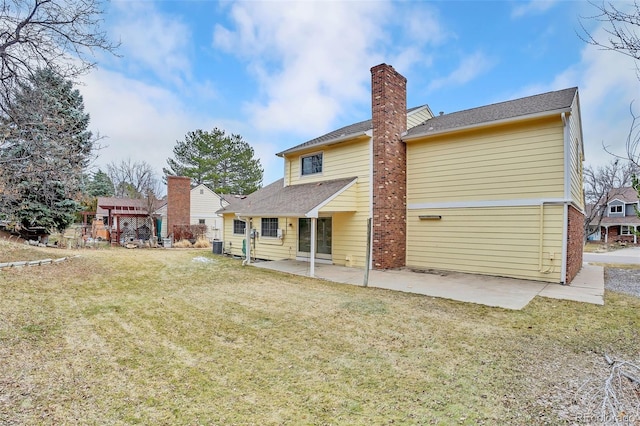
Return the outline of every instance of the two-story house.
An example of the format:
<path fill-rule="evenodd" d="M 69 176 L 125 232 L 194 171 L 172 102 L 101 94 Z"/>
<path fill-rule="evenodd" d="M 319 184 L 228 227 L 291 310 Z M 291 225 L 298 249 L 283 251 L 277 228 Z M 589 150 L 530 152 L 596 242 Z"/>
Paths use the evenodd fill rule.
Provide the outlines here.
<path fill-rule="evenodd" d="M 565 283 L 570 282 L 580 269 L 582 260 L 584 209 L 582 190 L 582 170 L 583 152 L 578 89 L 570 88 L 458 112 L 434 116 L 428 106 L 406 109 L 406 79 L 390 66 L 382 64 L 372 68 L 372 119 L 349 125 L 276 154 L 284 159 L 284 177 L 241 200 L 229 200 L 230 205 L 220 211 L 225 218 L 224 242 L 238 254 L 248 240 L 252 257 L 271 260 L 309 259 L 311 276 L 316 261 L 361 268 L 384 269 L 404 267 L 420 270 L 437 269 Z"/>
<path fill-rule="evenodd" d="M 615 194 L 609 196 L 610 200 L 605 206 L 599 207 L 605 209 L 601 220 L 599 224 L 599 230 L 593 234 L 595 238 L 591 238 L 607 243 L 612 242 L 624 242 L 638 244 L 638 238 L 636 232 L 640 230 L 640 219 L 636 213 L 636 209 L 640 209 L 640 202 L 637 191 L 631 187 L 626 187 L 614 190 Z M 598 227 L 598 220 L 591 221 L 591 227 Z"/>

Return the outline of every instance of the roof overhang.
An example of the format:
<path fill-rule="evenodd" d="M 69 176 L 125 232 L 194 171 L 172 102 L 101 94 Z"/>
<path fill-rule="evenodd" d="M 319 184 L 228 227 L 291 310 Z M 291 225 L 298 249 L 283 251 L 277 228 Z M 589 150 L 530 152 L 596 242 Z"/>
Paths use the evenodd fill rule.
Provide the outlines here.
<path fill-rule="evenodd" d="M 405 143 L 437 136 L 442 135 L 487 128 L 500 125 L 506 125 L 520 122 L 533 120 L 557 116 L 560 117 L 564 113 L 570 113 L 572 108 L 568 107 L 550 111 L 520 116 L 485 122 L 464 126 L 433 131 L 428 131 L 416 134 L 408 135 L 403 135 L 402 139 Z"/>
<path fill-rule="evenodd" d="M 350 141 L 355 141 L 370 138 L 372 135 L 372 129 L 367 131 L 358 132 L 350 134 L 344 134 L 332 139 L 321 141 L 315 144 L 310 144 L 305 146 L 301 146 L 280 152 L 275 155 L 282 157 L 286 155 L 310 150 L 311 149 L 316 149 L 320 147 L 329 146 Z"/>

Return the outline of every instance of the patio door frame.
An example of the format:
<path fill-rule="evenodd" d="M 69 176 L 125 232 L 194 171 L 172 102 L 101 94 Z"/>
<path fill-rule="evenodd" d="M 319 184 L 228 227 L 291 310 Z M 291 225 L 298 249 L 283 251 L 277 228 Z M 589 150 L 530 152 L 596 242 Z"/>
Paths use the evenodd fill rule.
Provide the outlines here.
<path fill-rule="evenodd" d="M 298 235 L 296 251 L 296 258 L 303 260 L 310 259 L 313 252 L 315 260 L 322 261 L 332 261 L 332 216 L 321 216 L 323 217 L 313 218 L 304 217 L 298 218 Z M 309 247 L 310 251 L 300 251 L 301 238 L 303 231 L 302 221 L 309 221 L 308 229 L 309 239 Z M 324 247 L 329 246 L 329 253 L 318 253 L 318 236 L 321 236 L 321 239 L 324 243 Z M 320 227 L 323 227 L 323 232 L 318 232 Z M 329 221 L 328 234 L 326 225 Z"/>

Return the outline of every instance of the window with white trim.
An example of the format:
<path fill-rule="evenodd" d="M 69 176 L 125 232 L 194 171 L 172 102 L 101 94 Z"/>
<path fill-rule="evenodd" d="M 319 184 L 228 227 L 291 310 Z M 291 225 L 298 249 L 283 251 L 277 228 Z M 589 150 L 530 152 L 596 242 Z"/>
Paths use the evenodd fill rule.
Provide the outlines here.
<path fill-rule="evenodd" d="M 204 219 L 199 219 L 199 224 L 202 225 L 206 224 L 206 220 Z"/>
<path fill-rule="evenodd" d="M 629 226 L 623 225 L 621 227 L 621 235 L 633 235 L 633 226 Z"/>
<path fill-rule="evenodd" d="M 246 223 L 243 221 L 236 219 L 234 219 L 233 224 L 233 234 L 236 235 L 244 235 L 245 233 L 246 227 Z"/>
<path fill-rule="evenodd" d="M 611 205 L 609 211 L 611 213 L 622 213 L 623 211 L 623 206 L 621 205 Z"/>
<path fill-rule="evenodd" d="M 261 218 L 261 233 L 262 237 L 277 237 L 278 223 L 278 218 Z"/>
<path fill-rule="evenodd" d="M 318 153 L 310 155 L 301 157 L 301 175 L 305 176 L 320 173 L 322 173 L 323 169 L 323 153 Z"/>

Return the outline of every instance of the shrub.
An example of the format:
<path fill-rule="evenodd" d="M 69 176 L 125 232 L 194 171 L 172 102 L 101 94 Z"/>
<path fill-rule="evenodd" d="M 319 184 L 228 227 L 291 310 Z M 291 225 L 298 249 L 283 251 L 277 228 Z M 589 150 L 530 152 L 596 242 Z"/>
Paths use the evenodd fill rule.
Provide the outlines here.
<path fill-rule="evenodd" d="M 186 239 L 183 239 L 178 241 L 173 244 L 173 247 L 178 248 L 191 248 L 192 246 L 191 242 L 190 241 Z"/>
<path fill-rule="evenodd" d="M 196 248 L 208 248 L 210 247 L 210 243 L 209 242 L 206 238 L 202 238 L 202 237 L 197 239 L 193 246 Z"/>

